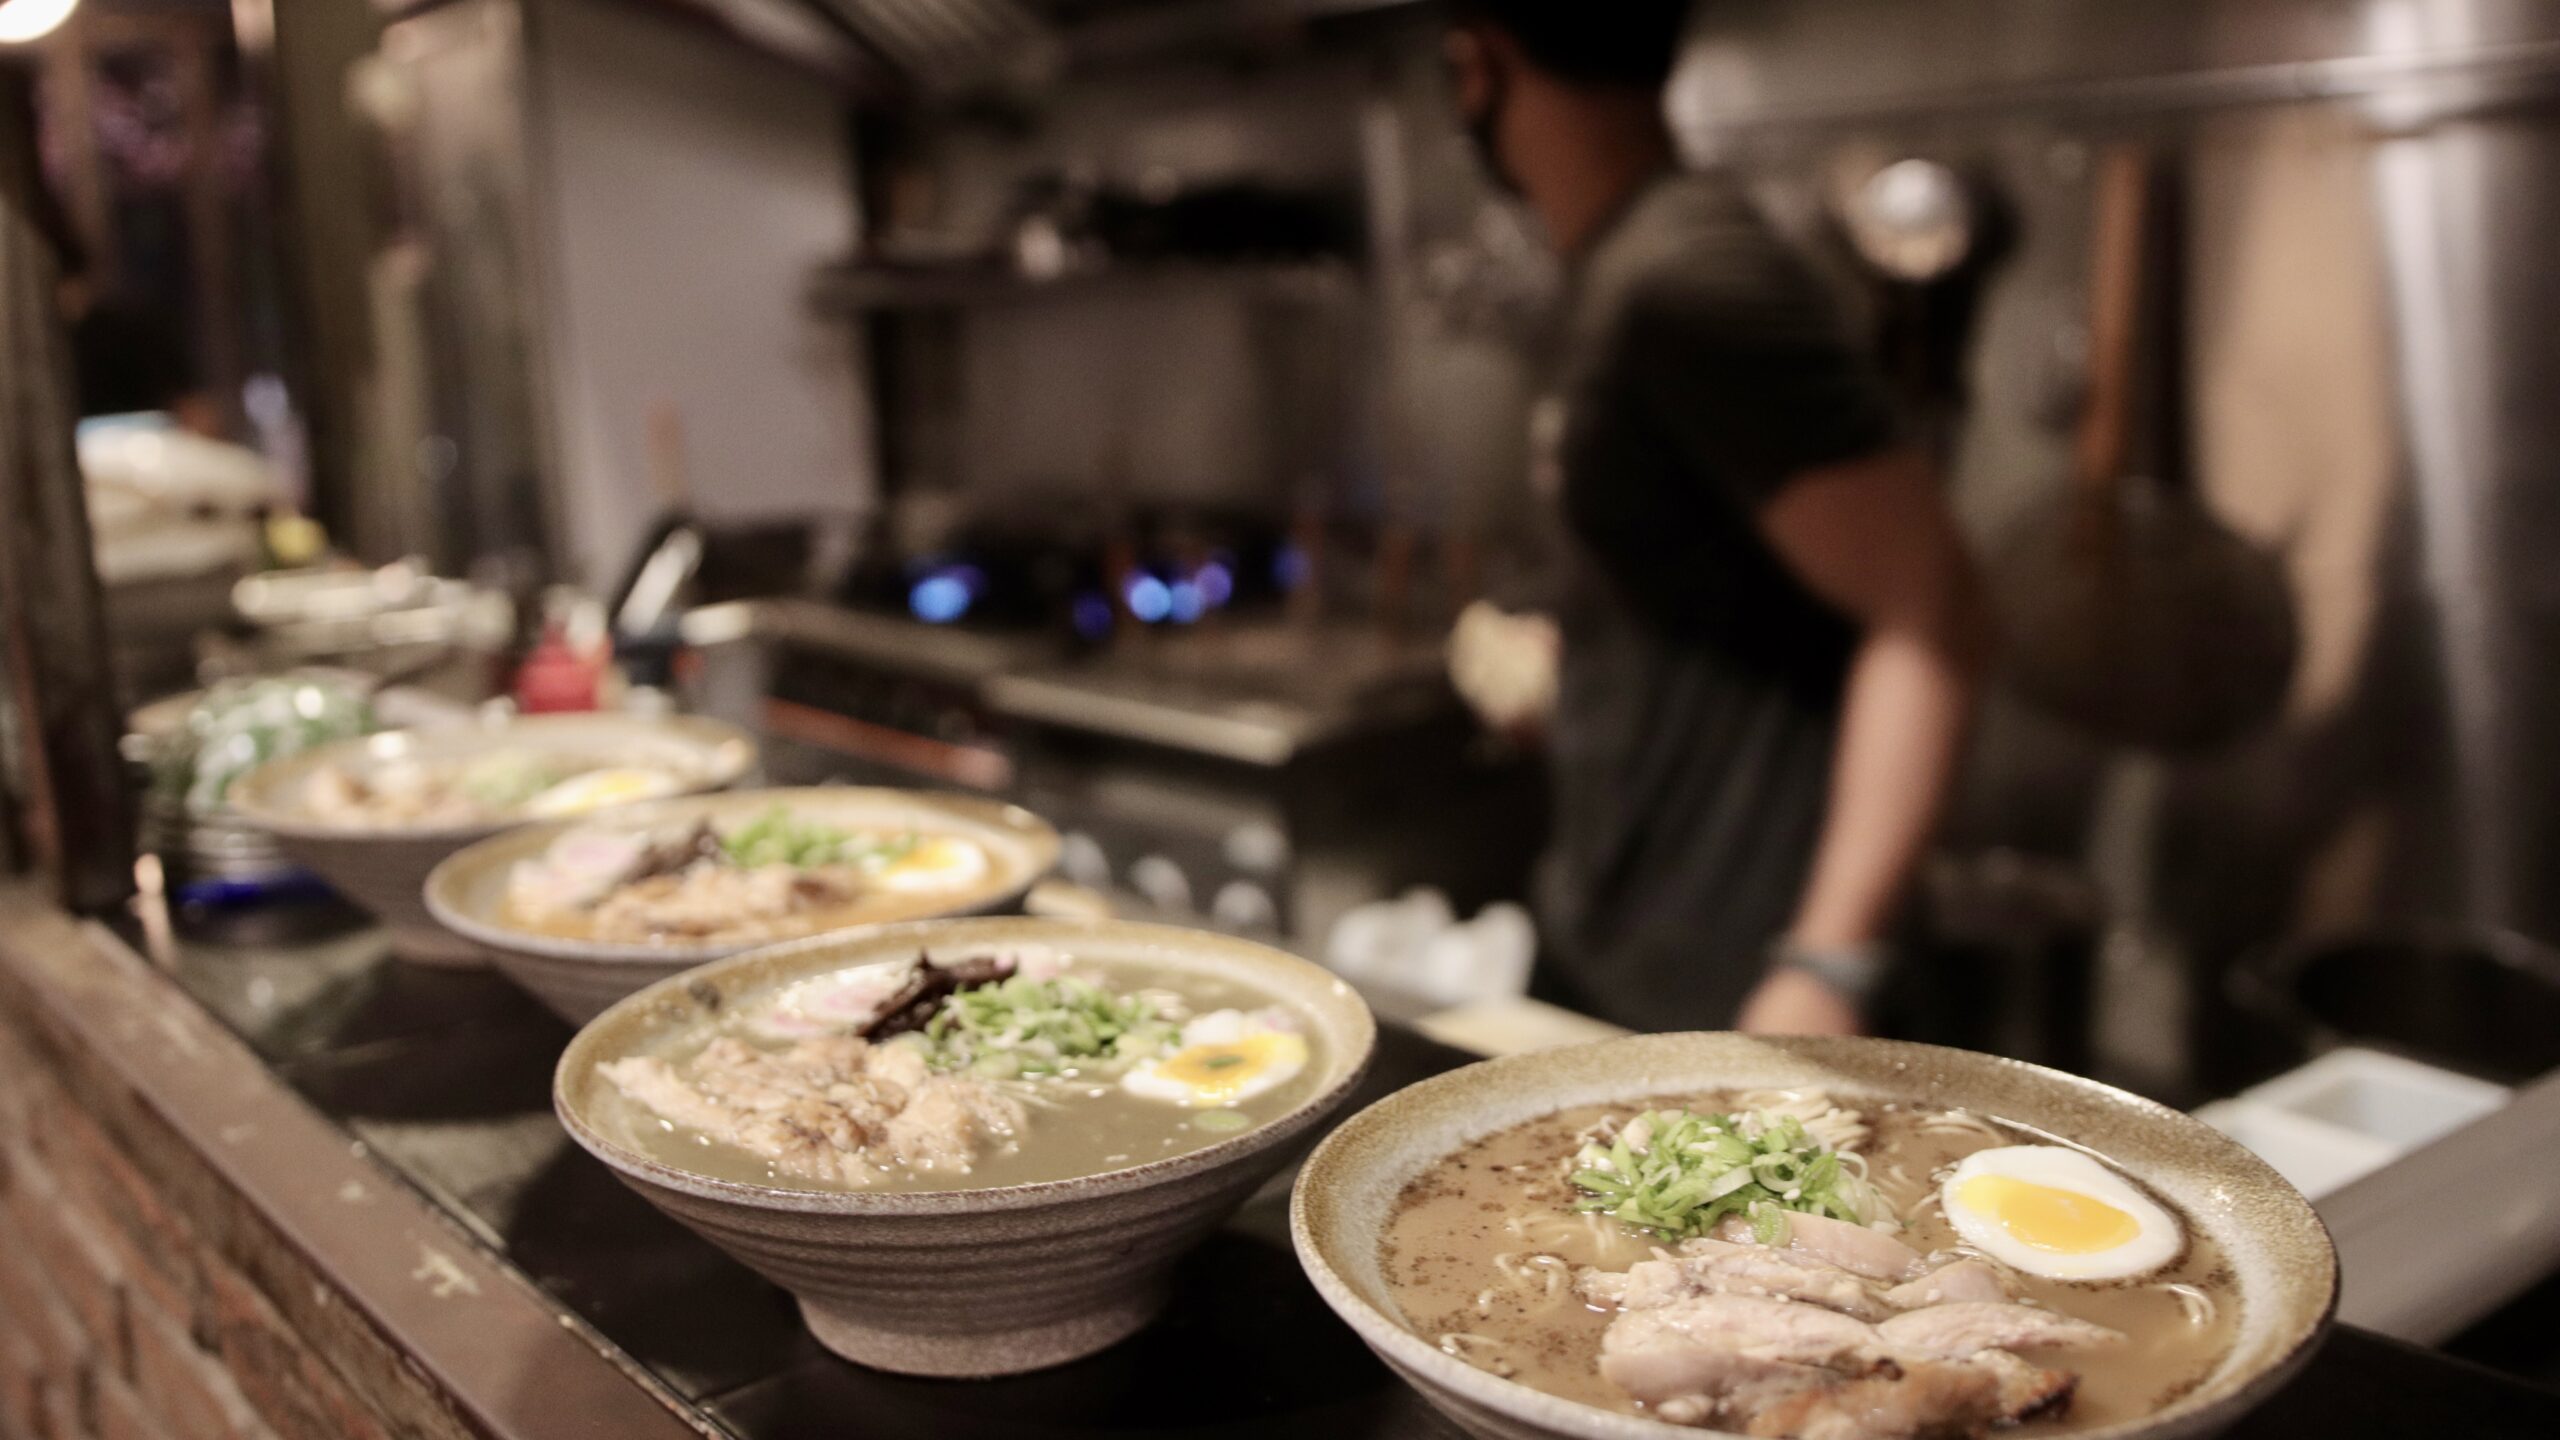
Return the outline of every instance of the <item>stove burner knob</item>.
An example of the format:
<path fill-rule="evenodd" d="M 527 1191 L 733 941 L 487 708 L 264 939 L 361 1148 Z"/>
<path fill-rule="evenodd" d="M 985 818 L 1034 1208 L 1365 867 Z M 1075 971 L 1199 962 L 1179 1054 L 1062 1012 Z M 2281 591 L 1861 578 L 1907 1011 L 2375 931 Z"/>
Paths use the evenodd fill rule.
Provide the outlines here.
<path fill-rule="evenodd" d="M 1097 889 L 1107 888 L 1111 884 L 1112 875 L 1109 857 L 1099 842 L 1091 835 L 1081 832 L 1070 832 L 1061 839 L 1060 869 L 1068 879 L 1079 885 Z"/>
<path fill-rule="evenodd" d="M 1179 866 L 1164 856 L 1151 854 L 1136 861 L 1129 870 L 1130 884 L 1157 909 L 1172 912 L 1189 912 L 1194 908 L 1191 883 Z"/>
<path fill-rule="evenodd" d="M 1223 857 L 1234 869 L 1251 874 L 1267 875 L 1276 873 L 1286 865 L 1290 856 L 1290 844 L 1287 836 L 1279 827 L 1266 821 L 1251 821 L 1237 826 L 1225 835 L 1222 842 Z"/>
<path fill-rule="evenodd" d="M 1213 900 L 1211 915 L 1213 922 L 1223 929 L 1242 932 L 1275 932 L 1280 928 L 1277 905 L 1269 893 L 1260 886 L 1239 879 L 1222 886 Z"/>

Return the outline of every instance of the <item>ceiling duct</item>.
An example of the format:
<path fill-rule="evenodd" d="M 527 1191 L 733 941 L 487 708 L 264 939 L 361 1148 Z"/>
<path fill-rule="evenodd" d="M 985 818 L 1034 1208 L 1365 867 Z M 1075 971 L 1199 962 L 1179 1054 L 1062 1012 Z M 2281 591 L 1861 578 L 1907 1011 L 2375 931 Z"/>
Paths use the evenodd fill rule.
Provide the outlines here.
<path fill-rule="evenodd" d="M 802 0 L 829 15 L 900 80 L 902 88 L 924 98 L 949 98 L 980 91 L 1014 89 L 1036 84 L 1055 73 L 1064 51 L 1057 28 L 1020 0 Z"/>

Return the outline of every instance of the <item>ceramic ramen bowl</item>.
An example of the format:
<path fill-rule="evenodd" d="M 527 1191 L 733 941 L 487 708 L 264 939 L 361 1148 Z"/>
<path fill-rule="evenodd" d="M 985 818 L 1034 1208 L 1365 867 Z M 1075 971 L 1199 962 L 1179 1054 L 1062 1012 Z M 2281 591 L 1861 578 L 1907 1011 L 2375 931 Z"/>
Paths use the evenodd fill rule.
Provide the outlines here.
<path fill-rule="evenodd" d="M 233 784 L 228 803 L 234 818 L 274 838 L 284 853 L 372 914 L 389 930 L 395 954 L 416 963 L 451 966 L 486 964 L 482 948 L 434 921 L 422 899 L 422 889 L 433 868 L 459 850 L 524 822 L 518 816 L 459 824 L 361 824 L 314 814 L 305 798 L 316 774 L 329 766 L 354 771 L 412 760 L 433 764 L 517 749 L 626 766 L 662 768 L 674 775 L 681 794 L 724 789 L 741 781 L 758 763 L 757 745 L 739 728 L 706 718 L 582 714 L 535 716 L 379 734 L 342 741 L 260 766 Z"/>
<path fill-rule="evenodd" d="M 1097 1352 L 1143 1327 L 1165 1304 L 1172 1265 L 1302 1150 L 1305 1140 L 1352 1095 L 1374 1048 L 1376 1026 L 1361 999 L 1328 971 L 1276 950 L 1213 934 L 1131 923 L 999 918 L 899 925 L 768 948 L 656 984 L 610 1008 L 575 1037 L 557 1068 L 554 1103 L 569 1134 L 651 1202 L 796 1296 L 813 1335 L 838 1355 L 879 1369 L 930 1376 L 980 1377 L 1046 1368 Z M 1257 1125 L 1183 1154 L 1077 1178 L 992 1188 L 919 1191 L 811 1190 L 734 1182 L 666 1163 L 619 1137 L 599 1064 L 649 1051 L 732 1006 L 791 982 L 870 963 L 988 954 L 1039 946 L 1079 962 L 1139 966 L 1174 977 L 1189 973 L 1251 988 L 1301 1016 L 1314 1042 L 1310 1085 L 1295 1104 Z"/>
<path fill-rule="evenodd" d="M 771 936 L 708 942 L 617 942 L 546 932 L 514 914 L 508 900 L 510 877 L 519 863 L 536 859 L 572 827 L 595 824 L 656 830 L 704 821 L 722 830 L 747 825 L 781 807 L 794 817 L 849 830 L 951 836 L 975 844 L 987 858 L 986 872 L 965 886 L 916 900 L 890 918 L 898 922 L 989 914 L 1013 908 L 1055 866 L 1061 842 L 1051 826 L 1023 809 L 975 797 L 854 787 L 812 787 L 731 792 L 627 807 L 602 816 L 521 827 L 468 848 L 435 868 L 425 884 L 425 907 L 437 922 L 487 953 L 496 968 L 572 1023 L 585 1023 L 621 999 L 671 975 L 778 942 Z M 882 923 L 855 915 L 826 933 Z"/>
<path fill-rule="evenodd" d="M 1773 1039 L 1696 1033 L 1640 1036 L 1478 1063 L 1414 1085 L 1364 1110 L 1336 1129 L 1303 1166 L 1292 1198 L 1292 1235 L 1302 1265 L 1323 1297 L 1386 1362 L 1471 1435 L 1498 1440 L 1674 1440 L 1707 1432 L 1567 1400 L 1495 1375 L 1446 1353 L 1408 1326 L 1382 1273 L 1380 1243 L 1406 1185 L 1438 1161 L 1479 1138 L 1570 1107 L 1669 1094 L 1816 1087 L 1836 1097 L 1969 1110 L 2092 1149 L 2147 1186 L 2220 1246 L 2231 1264 L 2242 1311 L 2233 1348 L 2204 1382 L 2141 1420 L 2072 1432 L 2078 1440 L 2166 1440 L 2215 1434 L 2270 1395 L 2306 1364 L 2332 1319 L 2337 1297 L 2337 1259 L 2327 1231 L 2308 1202 L 2264 1162 L 2225 1136 L 2188 1116 L 2098 1083 L 2015 1061 L 1926 1045 L 1868 1039 Z"/>

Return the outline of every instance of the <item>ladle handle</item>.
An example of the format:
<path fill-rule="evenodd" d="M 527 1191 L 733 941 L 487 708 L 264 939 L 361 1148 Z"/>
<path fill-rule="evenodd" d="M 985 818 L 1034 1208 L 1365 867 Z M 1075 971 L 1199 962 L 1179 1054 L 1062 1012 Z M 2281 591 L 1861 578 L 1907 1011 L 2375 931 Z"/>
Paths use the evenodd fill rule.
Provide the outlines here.
<path fill-rule="evenodd" d="M 2153 162 L 2146 146 L 2129 143 L 2110 148 L 2101 159 L 2096 188 L 2095 236 L 2091 285 L 2087 398 L 2077 444 L 2077 481 L 2084 504 L 2103 504 L 2124 471 L 2130 449 L 2143 282 L 2144 254 Z"/>

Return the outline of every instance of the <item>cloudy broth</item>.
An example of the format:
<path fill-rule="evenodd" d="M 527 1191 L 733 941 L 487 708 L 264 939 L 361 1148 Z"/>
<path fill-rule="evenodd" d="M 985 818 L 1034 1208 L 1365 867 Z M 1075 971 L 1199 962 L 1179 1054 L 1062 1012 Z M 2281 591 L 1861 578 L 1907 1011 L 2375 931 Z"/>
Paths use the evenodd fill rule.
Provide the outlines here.
<path fill-rule="evenodd" d="M 689 1172 L 740 1183 L 825 1191 L 914 1192 L 993 1188 L 1085 1177 L 1176 1157 L 1249 1132 L 1293 1110 L 1313 1095 L 1328 1067 L 1322 1037 L 1300 1016 L 1308 1056 L 1298 1073 L 1268 1090 L 1219 1109 L 1196 1109 L 1130 1094 L 1119 1083 L 1124 1066 L 1088 1065 L 1054 1077 L 987 1082 L 1023 1102 L 1029 1114 L 1020 1134 L 981 1152 L 965 1173 L 887 1169 L 875 1180 L 845 1185 L 784 1173 L 756 1154 L 663 1117 L 608 1082 L 595 1087 L 594 1115 L 609 1136 L 655 1159 Z M 1225 1010 L 1259 1011 L 1277 1004 L 1272 994 L 1230 978 L 1138 964 L 1079 961 L 1068 972 L 1118 995 L 1147 994 L 1183 1017 Z M 720 1017 L 679 1031 L 643 1051 L 680 1069 L 724 1036 L 772 1053 L 792 1044 L 761 1033 L 754 1025 L 787 986 L 731 1003 Z"/>
<path fill-rule="evenodd" d="M 592 910 L 536 909 L 509 897 L 500 907 L 499 919 L 506 927 L 547 938 L 585 943 L 753 946 L 861 927 L 943 917 L 972 908 L 1010 886 L 985 881 L 939 893 L 877 890 L 857 894 L 840 904 L 822 906 L 784 916 L 733 923 L 702 933 L 686 933 L 640 938 L 603 935 Z M 855 872 L 845 872 L 859 883 Z"/>
<path fill-rule="evenodd" d="M 1651 1257 L 1655 1243 L 1604 1218 L 1574 1214 L 1569 1162 L 1590 1127 L 1655 1108 L 1720 1113 L 1750 1108 L 1743 1097 L 1706 1093 L 1569 1109 L 1489 1136 L 1435 1163 L 1402 1194 L 1381 1247 L 1381 1269 L 1406 1323 L 1453 1355 L 1551 1394 L 1608 1409 L 1637 1413 L 1641 1408 L 1599 1374 L 1601 1338 L 1615 1312 L 1586 1305 L 1573 1291 L 1572 1277 L 1585 1266 L 1618 1271 Z M 2124 1332 L 2128 1343 L 2114 1350 L 2065 1354 L 2023 1351 L 2029 1360 L 2077 1372 L 2081 1382 L 2066 1413 L 2001 1431 L 2021 1436 L 2069 1433 L 2147 1416 L 2206 1380 L 2233 1345 L 2240 1301 L 2221 1249 L 2173 1207 L 2186 1232 L 2181 1258 L 2160 1272 L 2128 1282 L 2066 1282 L 2007 1272 L 2017 1298 Z M 1931 1198 L 1951 1167 L 1974 1151 L 2009 1145 L 2054 1143 L 2045 1136 L 1968 1116 L 1963 1126 L 1928 1123 L 1947 1114 L 1866 1102 L 1868 1175 L 1907 1226 L 1901 1238 L 1925 1256 L 1957 1246 L 1958 1235 Z"/>

